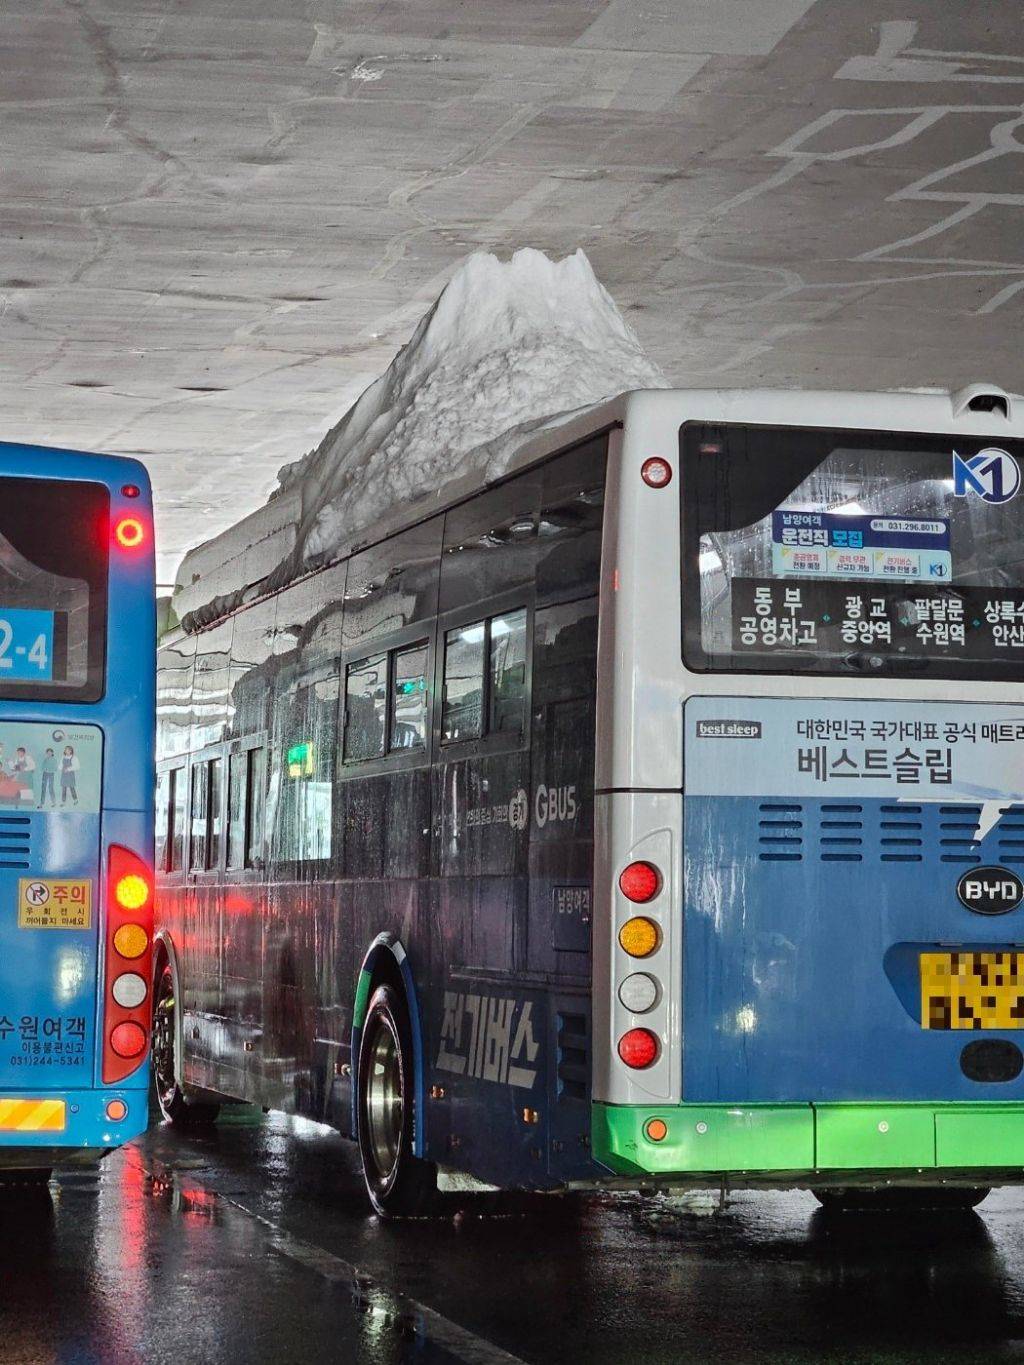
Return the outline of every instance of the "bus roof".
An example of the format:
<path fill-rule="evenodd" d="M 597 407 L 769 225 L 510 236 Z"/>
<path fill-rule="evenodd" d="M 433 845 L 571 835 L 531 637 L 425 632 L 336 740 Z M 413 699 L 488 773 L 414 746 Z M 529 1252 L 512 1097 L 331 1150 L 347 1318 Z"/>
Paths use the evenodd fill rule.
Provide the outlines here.
<path fill-rule="evenodd" d="M 330 558 L 307 566 L 298 559 L 300 529 L 305 511 L 300 482 L 272 496 L 268 502 L 215 537 L 186 552 L 179 569 L 171 601 L 170 627 L 179 623 L 188 631 L 201 629 L 248 602 L 330 562 L 335 562 L 452 506 L 553 453 L 634 416 L 664 417 L 678 410 L 712 421 L 759 421 L 771 424 L 828 424 L 880 429 L 931 430 L 997 435 L 1009 420 L 1016 426 L 1024 416 L 1024 397 L 1007 393 L 994 384 L 980 383 L 955 391 L 936 388 L 879 392 L 765 389 L 659 389 L 631 391 L 558 420 L 514 446 L 505 459 L 500 476 L 486 481 L 471 473 L 396 508 L 390 516 L 356 527 L 334 547 Z M 993 419 L 993 404 L 1002 406 L 1003 415 Z"/>

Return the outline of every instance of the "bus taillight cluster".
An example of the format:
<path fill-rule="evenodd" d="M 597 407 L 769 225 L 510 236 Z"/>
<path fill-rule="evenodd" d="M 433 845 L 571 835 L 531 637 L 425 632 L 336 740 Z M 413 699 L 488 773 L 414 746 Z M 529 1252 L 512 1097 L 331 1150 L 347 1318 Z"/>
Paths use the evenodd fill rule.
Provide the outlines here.
<path fill-rule="evenodd" d="M 109 851 L 107 903 L 107 947 L 103 1074 L 104 1084 L 115 1083 L 137 1069 L 145 1056 L 149 1037 L 149 983 L 151 975 L 153 908 L 153 873 L 137 853 L 113 844 Z"/>
<path fill-rule="evenodd" d="M 631 904 L 646 905 L 658 898 L 662 888 L 662 878 L 658 869 L 650 862 L 639 860 L 630 863 L 619 875 L 619 890 Z M 620 928 L 618 936 L 620 947 L 632 959 L 645 959 L 655 955 L 661 943 L 661 932 L 657 921 L 645 915 L 632 915 Z M 620 1059 L 632 1069 L 642 1070 L 652 1066 L 659 1056 L 661 1045 L 656 1033 L 645 1027 L 632 1027 L 619 1038 L 617 1049 Z M 621 982 L 618 989 L 619 1002 L 632 1014 L 645 1014 L 654 1007 L 662 994 L 658 979 L 646 972 L 633 972 Z"/>

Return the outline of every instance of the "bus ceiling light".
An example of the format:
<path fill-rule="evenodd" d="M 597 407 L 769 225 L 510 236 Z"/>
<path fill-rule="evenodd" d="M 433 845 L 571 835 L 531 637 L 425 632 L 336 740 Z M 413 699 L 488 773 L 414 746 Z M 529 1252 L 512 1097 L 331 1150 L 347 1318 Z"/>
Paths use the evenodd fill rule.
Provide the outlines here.
<path fill-rule="evenodd" d="M 125 549 L 135 549 L 142 545 L 146 537 L 145 526 L 139 518 L 134 516 L 126 516 L 118 519 L 114 527 L 115 538 L 120 546 Z"/>
<path fill-rule="evenodd" d="M 618 994 L 621 1004 L 631 1013 L 642 1014 L 651 1010 L 658 1000 L 658 985 L 655 979 L 648 974 L 640 972 L 631 974 L 623 980 L 619 987 Z"/>
<path fill-rule="evenodd" d="M 672 467 L 664 457 L 651 457 L 644 461 L 641 468 L 641 476 L 646 485 L 654 489 L 660 489 L 666 487 L 672 480 Z"/>
<path fill-rule="evenodd" d="M 620 1059 L 632 1069 L 641 1070 L 649 1068 L 657 1058 L 659 1050 L 658 1038 L 649 1030 L 644 1028 L 634 1028 L 627 1031 L 619 1040 L 617 1049 Z"/>
<path fill-rule="evenodd" d="M 622 893 L 629 901 L 639 904 L 646 904 L 653 900 L 661 889 L 661 877 L 657 868 L 651 863 L 644 861 L 634 861 L 623 870 L 619 878 L 619 887 Z"/>
<path fill-rule="evenodd" d="M 121 1059 L 131 1059 L 141 1056 L 147 1045 L 147 1031 L 138 1023 L 128 1020 L 115 1025 L 110 1035 L 110 1045 L 113 1052 Z"/>
<path fill-rule="evenodd" d="M 636 958 L 647 958 L 658 948 L 660 940 L 659 928 L 655 922 L 643 916 L 633 916 L 621 928 L 618 935 L 620 946 L 630 956 Z"/>
<path fill-rule="evenodd" d="M 123 496 L 132 499 L 138 498 L 141 494 L 141 490 L 139 486 L 134 484 L 129 483 L 122 486 L 120 491 Z"/>

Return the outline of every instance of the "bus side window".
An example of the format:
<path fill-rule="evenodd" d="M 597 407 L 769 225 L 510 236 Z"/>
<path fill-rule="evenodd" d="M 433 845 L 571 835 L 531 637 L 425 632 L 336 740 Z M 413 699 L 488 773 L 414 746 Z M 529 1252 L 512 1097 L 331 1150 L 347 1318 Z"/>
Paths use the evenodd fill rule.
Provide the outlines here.
<path fill-rule="evenodd" d="M 227 867 L 238 868 L 245 866 L 247 791 L 248 783 L 248 751 L 241 751 L 229 755 L 228 794 Z"/>
<path fill-rule="evenodd" d="M 169 814 L 170 810 L 169 797 L 171 781 L 171 774 L 168 770 L 158 771 L 155 798 L 154 855 L 155 870 L 166 871 L 168 867 L 169 839 Z"/>
<path fill-rule="evenodd" d="M 184 833 L 186 782 L 186 769 L 182 767 L 169 770 L 169 812 L 170 814 L 168 871 L 182 871 L 184 864 Z"/>
<path fill-rule="evenodd" d="M 207 869 L 217 869 L 220 865 L 221 858 L 222 832 L 221 798 L 222 792 L 222 759 L 216 758 L 209 761 L 209 799 L 207 859 L 205 865 Z"/>
<path fill-rule="evenodd" d="M 526 700 L 527 611 L 521 608 L 446 632 L 442 714 L 442 743 L 448 744 L 481 738 L 484 734 L 505 733 L 523 734 Z"/>
<path fill-rule="evenodd" d="M 247 801 L 245 827 L 244 866 L 249 867 L 258 866 L 264 839 L 264 816 L 265 752 L 262 747 L 247 750 Z"/>
<path fill-rule="evenodd" d="M 423 748 L 426 742 L 427 642 L 423 641 L 409 648 L 394 651 L 391 696 L 391 713 L 389 719 L 389 747 L 391 752 Z"/>
<path fill-rule="evenodd" d="M 511 732 L 522 734 L 526 693 L 526 610 L 520 610 L 491 618 L 489 625 L 490 663 L 489 732 Z"/>
<path fill-rule="evenodd" d="M 482 733 L 484 673 L 486 640 L 486 622 L 478 622 L 447 631 L 445 641 L 442 723 L 442 743 L 450 743 L 480 737 Z"/>
<path fill-rule="evenodd" d="M 191 824 L 189 844 L 189 866 L 192 871 L 205 870 L 207 863 L 207 839 L 209 784 L 209 770 L 207 762 L 194 762 L 191 772 Z"/>
<path fill-rule="evenodd" d="M 385 722 L 387 691 L 387 655 L 383 653 L 348 665 L 346 673 L 346 718 L 344 751 L 346 762 L 381 757 L 384 752 Z"/>

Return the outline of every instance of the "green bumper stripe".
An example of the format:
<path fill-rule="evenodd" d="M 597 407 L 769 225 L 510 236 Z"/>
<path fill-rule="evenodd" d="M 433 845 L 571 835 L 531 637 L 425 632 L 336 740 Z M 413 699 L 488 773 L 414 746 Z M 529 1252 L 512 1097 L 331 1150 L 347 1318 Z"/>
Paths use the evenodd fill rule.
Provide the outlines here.
<path fill-rule="evenodd" d="M 595 1103 L 592 1107 L 592 1141 L 595 1158 L 621 1175 L 751 1172 L 764 1171 L 801 1173 L 816 1170 L 892 1170 L 904 1168 L 970 1169 L 1024 1167 L 1024 1104 L 895 1104 L 618 1106 Z M 648 1137 L 648 1124 L 659 1119 L 667 1131 L 661 1142 Z"/>

